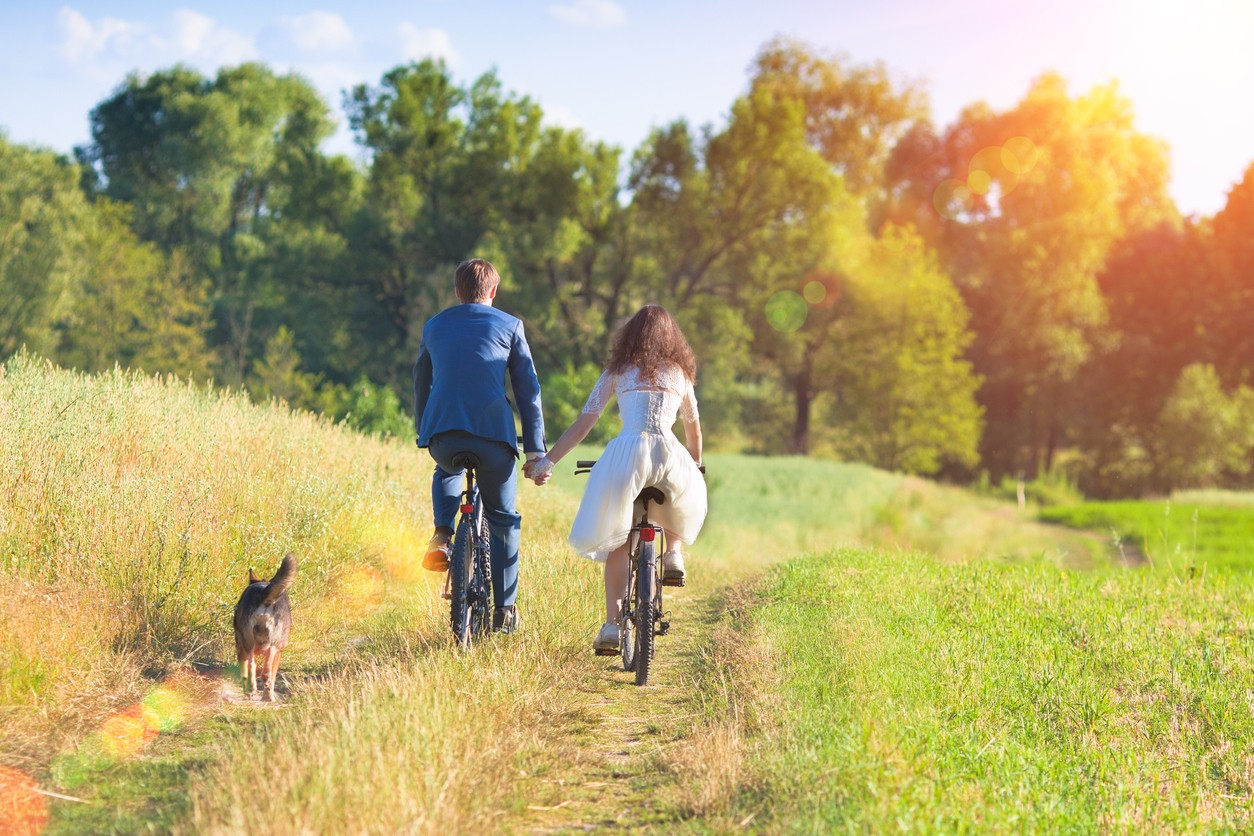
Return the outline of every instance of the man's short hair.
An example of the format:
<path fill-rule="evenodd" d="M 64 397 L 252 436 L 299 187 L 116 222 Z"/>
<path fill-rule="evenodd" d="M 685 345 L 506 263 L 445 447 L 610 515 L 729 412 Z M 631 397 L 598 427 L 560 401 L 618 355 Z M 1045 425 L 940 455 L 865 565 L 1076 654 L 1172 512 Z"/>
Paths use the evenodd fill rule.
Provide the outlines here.
<path fill-rule="evenodd" d="M 477 302 L 487 300 L 500 281 L 498 272 L 491 263 L 483 259 L 471 259 L 458 264 L 455 276 L 455 288 L 458 298 L 463 302 Z"/>

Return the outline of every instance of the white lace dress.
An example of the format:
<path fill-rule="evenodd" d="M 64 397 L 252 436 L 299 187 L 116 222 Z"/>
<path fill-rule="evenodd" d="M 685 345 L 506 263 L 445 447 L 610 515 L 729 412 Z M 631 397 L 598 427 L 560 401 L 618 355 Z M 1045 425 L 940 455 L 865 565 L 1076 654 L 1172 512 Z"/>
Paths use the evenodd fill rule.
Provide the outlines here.
<path fill-rule="evenodd" d="M 654 380 L 642 380 L 634 368 L 618 374 L 603 373 L 582 412 L 600 415 L 611 397 L 616 395 L 623 425 L 620 434 L 610 441 L 591 473 L 568 540 L 579 554 L 603 562 L 609 552 L 625 543 L 633 524 L 634 500 L 645 487 L 657 487 L 667 496 L 664 505 L 649 504 L 650 519 L 688 544 L 696 540 L 708 510 L 705 481 L 692 457 L 672 431 L 677 416 L 696 421 L 698 410 L 693 385 L 678 367 L 661 369 Z"/>

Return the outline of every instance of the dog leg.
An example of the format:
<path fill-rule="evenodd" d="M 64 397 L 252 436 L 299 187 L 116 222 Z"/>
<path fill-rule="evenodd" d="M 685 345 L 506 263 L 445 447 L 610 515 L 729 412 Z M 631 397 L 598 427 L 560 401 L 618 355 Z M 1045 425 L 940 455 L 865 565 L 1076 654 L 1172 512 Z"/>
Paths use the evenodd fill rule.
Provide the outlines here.
<path fill-rule="evenodd" d="M 281 651 L 275 649 L 270 663 L 269 678 L 270 699 L 274 701 L 274 690 L 277 679 Z"/>
<path fill-rule="evenodd" d="M 265 697 L 266 701 L 273 701 L 274 697 L 274 674 L 276 666 L 275 663 L 277 655 L 277 651 L 272 645 L 266 648 L 263 664 L 265 687 Z"/>
<path fill-rule="evenodd" d="M 241 681 L 241 689 L 247 688 L 248 676 L 248 669 L 249 661 L 251 657 L 243 651 L 237 649 L 237 658 L 239 666 Z"/>
<path fill-rule="evenodd" d="M 250 655 L 249 664 L 250 694 L 255 694 L 257 690 L 257 668 L 256 653 Z"/>

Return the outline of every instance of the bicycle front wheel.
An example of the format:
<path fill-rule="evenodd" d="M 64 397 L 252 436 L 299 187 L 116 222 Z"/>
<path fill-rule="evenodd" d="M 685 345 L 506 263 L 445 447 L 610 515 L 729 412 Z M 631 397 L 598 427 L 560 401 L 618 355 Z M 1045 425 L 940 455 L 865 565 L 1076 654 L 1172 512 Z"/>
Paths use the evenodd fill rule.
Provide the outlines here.
<path fill-rule="evenodd" d="M 655 549 L 653 542 L 641 542 L 635 589 L 636 600 L 634 608 L 635 652 L 635 681 L 638 686 L 647 686 L 654 652 L 655 595 L 657 578 Z"/>
<path fill-rule="evenodd" d="M 458 523 L 450 556 L 448 572 L 451 591 L 451 605 L 450 610 L 451 626 L 455 640 L 461 645 L 468 646 L 471 636 L 471 577 L 474 565 L 474 555 L 473 520 L 467 516 L 463 516 Z"/>

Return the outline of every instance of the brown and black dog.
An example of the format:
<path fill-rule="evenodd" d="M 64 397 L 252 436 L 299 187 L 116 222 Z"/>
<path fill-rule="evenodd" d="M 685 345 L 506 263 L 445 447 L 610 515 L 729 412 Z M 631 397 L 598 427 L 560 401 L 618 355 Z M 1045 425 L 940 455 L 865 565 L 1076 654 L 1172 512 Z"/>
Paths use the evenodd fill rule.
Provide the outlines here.
<path fill-rule="evenodd" d="M 234 627 L 236 647 L 242 677 L 247 683 L 250 693 L 257 692 L 258 659 L 261 659 L 261 679 L 266 691 L 265 699 L 272 702 L 279 664 L 279 656 L 289 640 L 291 624 L 290 604 L 287 590 L 295 576 L 297 565 L 295 556 L 289 552 L 284 558 L 277 572 L 269 582 L 257 578 L 250 568 L 248 584 L 234 610 Z"/>

